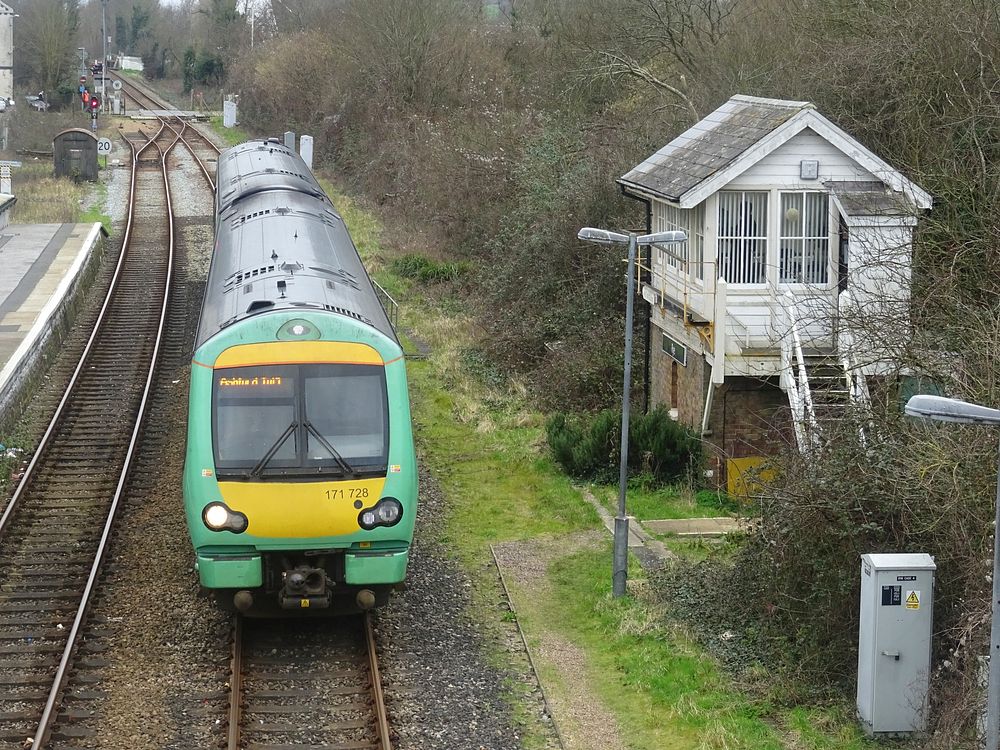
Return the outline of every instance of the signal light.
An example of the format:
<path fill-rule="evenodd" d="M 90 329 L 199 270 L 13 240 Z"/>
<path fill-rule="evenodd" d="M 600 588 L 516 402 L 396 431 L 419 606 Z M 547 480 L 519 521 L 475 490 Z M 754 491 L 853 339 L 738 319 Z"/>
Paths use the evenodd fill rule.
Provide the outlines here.
<path fill-rule="evenodd" d="M 91 96 L 89 102 L 90 110 L 95 111 L 99 109 L 101 105 L 100 99 L 95 96 Z"/>

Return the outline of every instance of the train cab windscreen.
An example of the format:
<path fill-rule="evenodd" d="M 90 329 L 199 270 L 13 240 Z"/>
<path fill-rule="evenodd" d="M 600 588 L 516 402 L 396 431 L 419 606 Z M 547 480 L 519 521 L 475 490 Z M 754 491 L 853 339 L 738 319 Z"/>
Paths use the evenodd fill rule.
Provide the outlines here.
<path fill-rule="evenodd" d="M 213 397 L 213 442 L 217 476 L 253 479 L 304 477 L 327 475 L 355 477 L 385 475 L 388 451 L 388 412 L 384 369 L 380 366 L 347 364 L 297 364 L 222 368 L 214 370 Z"/>

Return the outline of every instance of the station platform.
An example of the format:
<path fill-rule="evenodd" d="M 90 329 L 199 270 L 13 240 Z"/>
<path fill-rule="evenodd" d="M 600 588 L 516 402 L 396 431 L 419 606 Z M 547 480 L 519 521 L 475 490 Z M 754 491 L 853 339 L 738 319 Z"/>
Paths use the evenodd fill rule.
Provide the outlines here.
<path fill-rule="evenodd" d="M 83 289 L 87 269 L 97 254 L 104 231 L 100 223 L 73 223 L 21 225 L 0 223 L 0 424 L 4 421 L 5 413 L 15 404 L 40 363 L 46 346 L 54 337 L 58 337 L 69 324 L 69 310 Z"/>

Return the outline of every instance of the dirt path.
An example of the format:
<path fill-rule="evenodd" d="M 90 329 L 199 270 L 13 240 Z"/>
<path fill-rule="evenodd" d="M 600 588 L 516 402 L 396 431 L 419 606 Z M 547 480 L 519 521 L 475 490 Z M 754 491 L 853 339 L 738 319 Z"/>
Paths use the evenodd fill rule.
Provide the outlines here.
<path fill-rule="evenodd" d="M 584 651 L 566 639 L 554 629 L 544 626 L 526 633 L 534 661 L 542 679 L 551 711 L 562 738 L 565 750 L 625 750 L 617 720 L 594 690 L 591 680 L 591 669 Z M 540 601 L 554 594 L 547 575 L 549 565 L 552 561 L 586 549 L 601 549 L 606 540 L 602 532 L 594 531 L 559 537 L 552 537 L 495 545 L 494 551 L 510 593 L 515 611 L 523 611 L 530 601 Z"/>

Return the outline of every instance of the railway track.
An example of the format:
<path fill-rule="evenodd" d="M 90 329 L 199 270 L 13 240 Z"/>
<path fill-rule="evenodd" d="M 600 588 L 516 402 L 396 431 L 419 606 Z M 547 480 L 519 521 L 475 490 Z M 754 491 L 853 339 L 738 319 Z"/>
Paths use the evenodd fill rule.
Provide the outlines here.
<path fill-rule="evenodd" d="M 158 117 L 159 121 L 165 124 L 176 133 L 195 158 L 202 172 L 214 191 L 214 180 L 208 164 L 216 160 L 221 150 L 213 141 L 187 120 L 173 115 L 165 114 Z M 123 90 L 135 101 L 139 102 L 149 111 L 169 113 L 173 108 L 159 99 L 155 95 L 128 78 L 112 74 L 112 78 L 121 82 Z"/>
<path fill-rule="evenodd" d="M 335 620 L 248 621 L 238 616 L 234 626 L 231 674 L 231 696 L 227 750 L 287 750 L 319 747 L 343 750 L 392 750 L 370 612 L 362 616 Z"/>
<path fill-rule="evenodd" d="M 26 471 L 0 518 L 0 748 L 45 747 L 76 652 L 87 608 L 92 597 L 136 447 L 160 348 L 173 267 L 173 234 L 165 156 L 176 136 L 162 126 L 153 138 L 141 144 L 131 143 L 133 162 L 128 218 L 118 265 L 96 325 L 66 391 Z M 160 159 L 148 158 L 159 151 Z"/>

